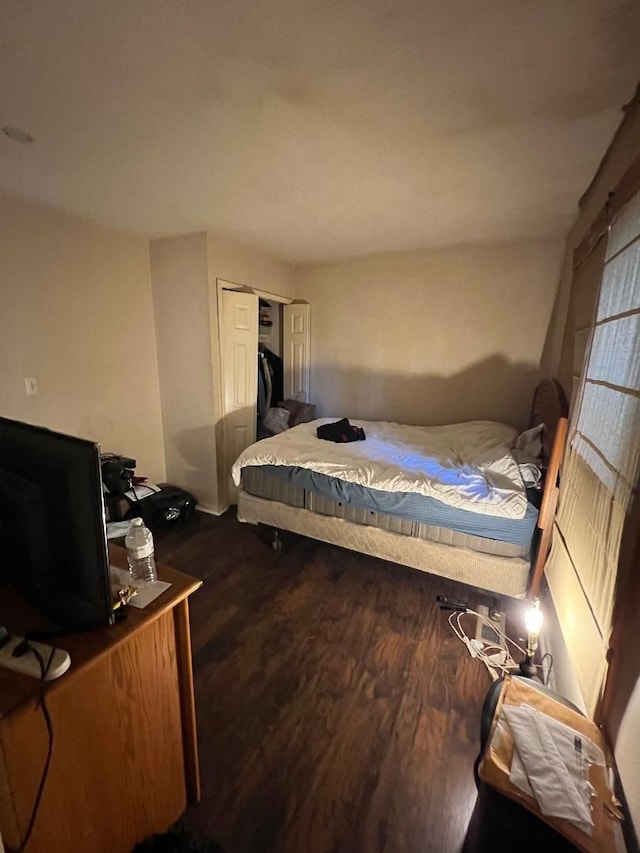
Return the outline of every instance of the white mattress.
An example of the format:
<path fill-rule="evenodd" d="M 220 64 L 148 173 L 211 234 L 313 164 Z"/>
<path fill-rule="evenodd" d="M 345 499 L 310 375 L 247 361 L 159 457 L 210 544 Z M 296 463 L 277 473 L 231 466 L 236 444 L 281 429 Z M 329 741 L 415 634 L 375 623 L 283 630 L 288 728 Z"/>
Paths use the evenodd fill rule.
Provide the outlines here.
<path fill-rule="evenodd" d="M 357 425 L 365 428 L 366 440 L 343 444 L 317 439 L 316 427 L 333 420 L 324 418 L 297 426 L 280 434 L 253 444 L 242 453 L 234 464 L 232 473 L 235 484 L 240 485 L 242 467 L 262 465 L 296 466 L 374 489 L 390 492 L 412 492 L 436 499 L 449 506 L 491 516 L 519 519 L 524 517 L 527 509 L 526 490 L 517 464 L 509 451 L 518 433 L 510 426 L 488 421 L 479 421 L 436 427 L 409 426 L 383 422 L 358 421 Z"/>
<path fill-rule="evenodd" d="M 500 556 L 529 558 L 530 553 L 530 543 L 524 546 L 457 531 L 438 525 L 406 519 L 393 515 L 351 505 L 342 501 L 337 501 L 310 490 L 305 489 L 288 480 L 283 480 L 269 475 L 270 468 L 260 466 L 244 469 L 242 487 L 246 493 L 269 500 L 274 500 L 287 505 L 306 509 L 315 513 L 343 519 L 356 524 L 362 524 L 405 535 Z"/>

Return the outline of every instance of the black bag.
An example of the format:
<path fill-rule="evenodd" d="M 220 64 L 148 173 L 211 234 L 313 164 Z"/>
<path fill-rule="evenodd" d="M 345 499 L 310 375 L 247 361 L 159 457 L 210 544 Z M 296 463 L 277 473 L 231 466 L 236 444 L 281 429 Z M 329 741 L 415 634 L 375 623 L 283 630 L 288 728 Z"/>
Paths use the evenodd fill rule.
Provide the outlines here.
<path fill-rule="evenodd" d="M 197 502 L 193 495 L 178 487 L 168 484 L 159 484 L 160 491 L 147 496 L 137 501 L 130 501 L 130 507 L 124 517 L 127 519 L 139 516 L 143 518 L 145 525 L 152 530 L 158 527 L 167 528 L 184 522 L 191 519 L 195 516 L 195 509 Z"/>
<path fill-rule="evenodd" d="M 170 527 L 194 518 L 197 500 L 188 492 L 178 487 L 167 484 L 160 484 L 160 491 L 142 500 L 150 507 L 152 525 L 162 527 Z"/>
<path fill-rule="evenodd" d="M 115 496 L 123 495 L 131 487 L 134 470 L 136 465 L 135 460 L 129 458 L 107 454 L 101 457 L 101 470 L 102 480 L 108 494 Z"/>

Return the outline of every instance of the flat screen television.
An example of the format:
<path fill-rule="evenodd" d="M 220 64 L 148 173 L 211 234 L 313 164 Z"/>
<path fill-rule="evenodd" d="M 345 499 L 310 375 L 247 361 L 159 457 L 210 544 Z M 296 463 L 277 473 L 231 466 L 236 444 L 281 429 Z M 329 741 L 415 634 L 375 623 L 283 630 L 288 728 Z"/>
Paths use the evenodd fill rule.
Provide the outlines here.
<path fill-rule="evenodd" d="M 93 442 L 0 417 L 0 583 L 13 585 L 40 610 L 50 624 L 52 632 L 82 630 L 109 624 L 114 621 L 111 596 L 99 445 Z"/>

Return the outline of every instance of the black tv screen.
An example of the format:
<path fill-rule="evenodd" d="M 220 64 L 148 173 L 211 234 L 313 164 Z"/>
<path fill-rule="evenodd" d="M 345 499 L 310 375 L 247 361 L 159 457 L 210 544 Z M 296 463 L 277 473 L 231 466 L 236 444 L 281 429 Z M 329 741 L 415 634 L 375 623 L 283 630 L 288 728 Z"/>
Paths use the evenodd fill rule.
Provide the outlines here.
<path fill-rule="evenodd" d="M 0 417 L 0 583 L 14 585 L 47 616 L 53 631 L 81 630 L 109 624 L 113 621 L 99 445 L 90 441 Z"/>

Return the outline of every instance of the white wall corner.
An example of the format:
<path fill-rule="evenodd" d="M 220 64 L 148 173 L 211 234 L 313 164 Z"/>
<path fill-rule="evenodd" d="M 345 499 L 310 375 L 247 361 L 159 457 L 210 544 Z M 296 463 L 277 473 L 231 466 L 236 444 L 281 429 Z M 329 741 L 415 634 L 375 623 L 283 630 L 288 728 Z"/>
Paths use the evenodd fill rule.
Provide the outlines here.
<path fill-rule="evenodd" d="M 201 511 L 208 514 L 216 516 L 221 516 L 229 508 L 226 506 L 217 506 L 206 503 L 198 503 L 197 510 Z"/>
<path fill-rule="evenodd" d="M 569 700 L 588 716 L 586 704 L 578 683 L 569 651 L 560 625 L 551 594 L 547 589 L 542 602 L 542 608 L 544 612 L 544 624 L 539 640 L 539 647 L 541 656 L 549 653 L 553 660 L 548 686 L 553 690 Z"/>

